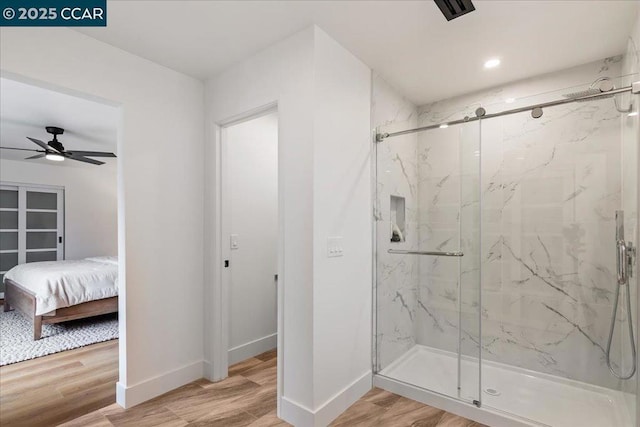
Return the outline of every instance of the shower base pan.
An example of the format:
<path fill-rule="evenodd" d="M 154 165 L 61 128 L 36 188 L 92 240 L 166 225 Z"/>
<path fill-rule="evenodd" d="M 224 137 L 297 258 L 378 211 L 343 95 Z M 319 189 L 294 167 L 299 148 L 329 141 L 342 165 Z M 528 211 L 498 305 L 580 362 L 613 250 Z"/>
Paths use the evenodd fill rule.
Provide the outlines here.
<path fill-rule="evenodd" d="M 416 345 L 410 350 L 374 377 L 374 385 L 404 396 L 495 427 L 532 426 L 573 427 L 578 426 L 617 427 L 632 427 L 635 395 L 493 362 L 482 361 L 482 381 L 483 387 L 480 409 L 472 404 L 478 394 L 478 363 L 470 358 L 462 360 L 461 369 L 463 379 L 460 392 L 457 387 L 458 360 L 456 354 L 420 345 Z"/>

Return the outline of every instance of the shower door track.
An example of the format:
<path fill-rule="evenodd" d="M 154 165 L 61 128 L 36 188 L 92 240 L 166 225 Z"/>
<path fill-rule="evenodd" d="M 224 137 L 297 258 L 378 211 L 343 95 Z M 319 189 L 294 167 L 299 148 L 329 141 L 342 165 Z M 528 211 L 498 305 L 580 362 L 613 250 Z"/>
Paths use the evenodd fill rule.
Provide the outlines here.
<path fill-rule="evenodd" d="M 486 110 L 481 107 L 476 110 L 476 117 L 470 117 L 467 116 L 462 119 L 426 126 L 389 133 L 380 133 L 376 134 L 376 142 L 381 142 L 387 138 L 420 132 L 428 130 L 471 122 L 529 111 L 537 110 L 541 113 L 533 118 L 539 118 L 542 114 L 543 108 L 572 103 L 610 97 L 621 93 L 630 92 L 634 94 L 640 93 L 640 81 L 637 81 L 628 86 L 595 94 L 592 94 L 570 98 L 566 98 L 527 106 L 490 114 L 486 114 Z"/>

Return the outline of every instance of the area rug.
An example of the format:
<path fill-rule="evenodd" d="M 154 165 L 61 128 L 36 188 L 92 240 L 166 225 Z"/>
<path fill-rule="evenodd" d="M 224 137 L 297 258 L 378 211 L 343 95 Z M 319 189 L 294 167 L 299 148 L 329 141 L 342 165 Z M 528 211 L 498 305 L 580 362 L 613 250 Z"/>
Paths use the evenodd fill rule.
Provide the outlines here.
<path fill-rule="evenodd" d="M 0 305 L 0 366 L 7 365 L 67 350 L 73 349 L 118 338 L 118 324 L 117 313 L 76 320 L 52 325 L 43 325 L 41 340 L 34 341 L 31 321 L 17 311 L 3 312 Z"/>

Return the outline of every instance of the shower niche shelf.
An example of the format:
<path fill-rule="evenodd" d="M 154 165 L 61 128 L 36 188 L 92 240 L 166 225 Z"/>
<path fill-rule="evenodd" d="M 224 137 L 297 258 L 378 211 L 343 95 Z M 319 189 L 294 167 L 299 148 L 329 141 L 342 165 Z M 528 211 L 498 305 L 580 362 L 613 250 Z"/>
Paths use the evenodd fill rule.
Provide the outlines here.
<path fill-rule="evenodd" d="M 390 214 L 391 228 L 390 241 L 393 243 L 400 243 L 406 241 L 406 216 L 405 197 L 390 195 Z"/>

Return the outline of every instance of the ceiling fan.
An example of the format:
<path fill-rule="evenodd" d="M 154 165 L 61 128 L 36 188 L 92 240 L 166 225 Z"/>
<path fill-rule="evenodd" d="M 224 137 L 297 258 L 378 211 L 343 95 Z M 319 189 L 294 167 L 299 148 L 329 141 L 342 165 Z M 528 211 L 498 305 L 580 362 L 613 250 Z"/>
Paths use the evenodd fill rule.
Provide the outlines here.
<path fill-rule="evenodd" d="M 53 135 L 53 139 L 47 143 L 31 137 L 26 138 L 38 145 L 43 150 L 6 147 L 0 147 L 1 149 L 5 149 L 25 151 L 31 151 L 41 153 L 27 158 L 25 160 L 36 159 L 44 157 L 49 160 L 56 161 L 62 161 L 67 158 L 69 159 L 96 165 L 101 165 L 105 163 L 88 157 L 107 157 L 116 158 L 115 153 L 91 151 L 66 151 L 62 143 L 58 141 L 57 136 L 64 133 L 64 129 L 53 126 L 47 126 L 46 131 Z"/>

